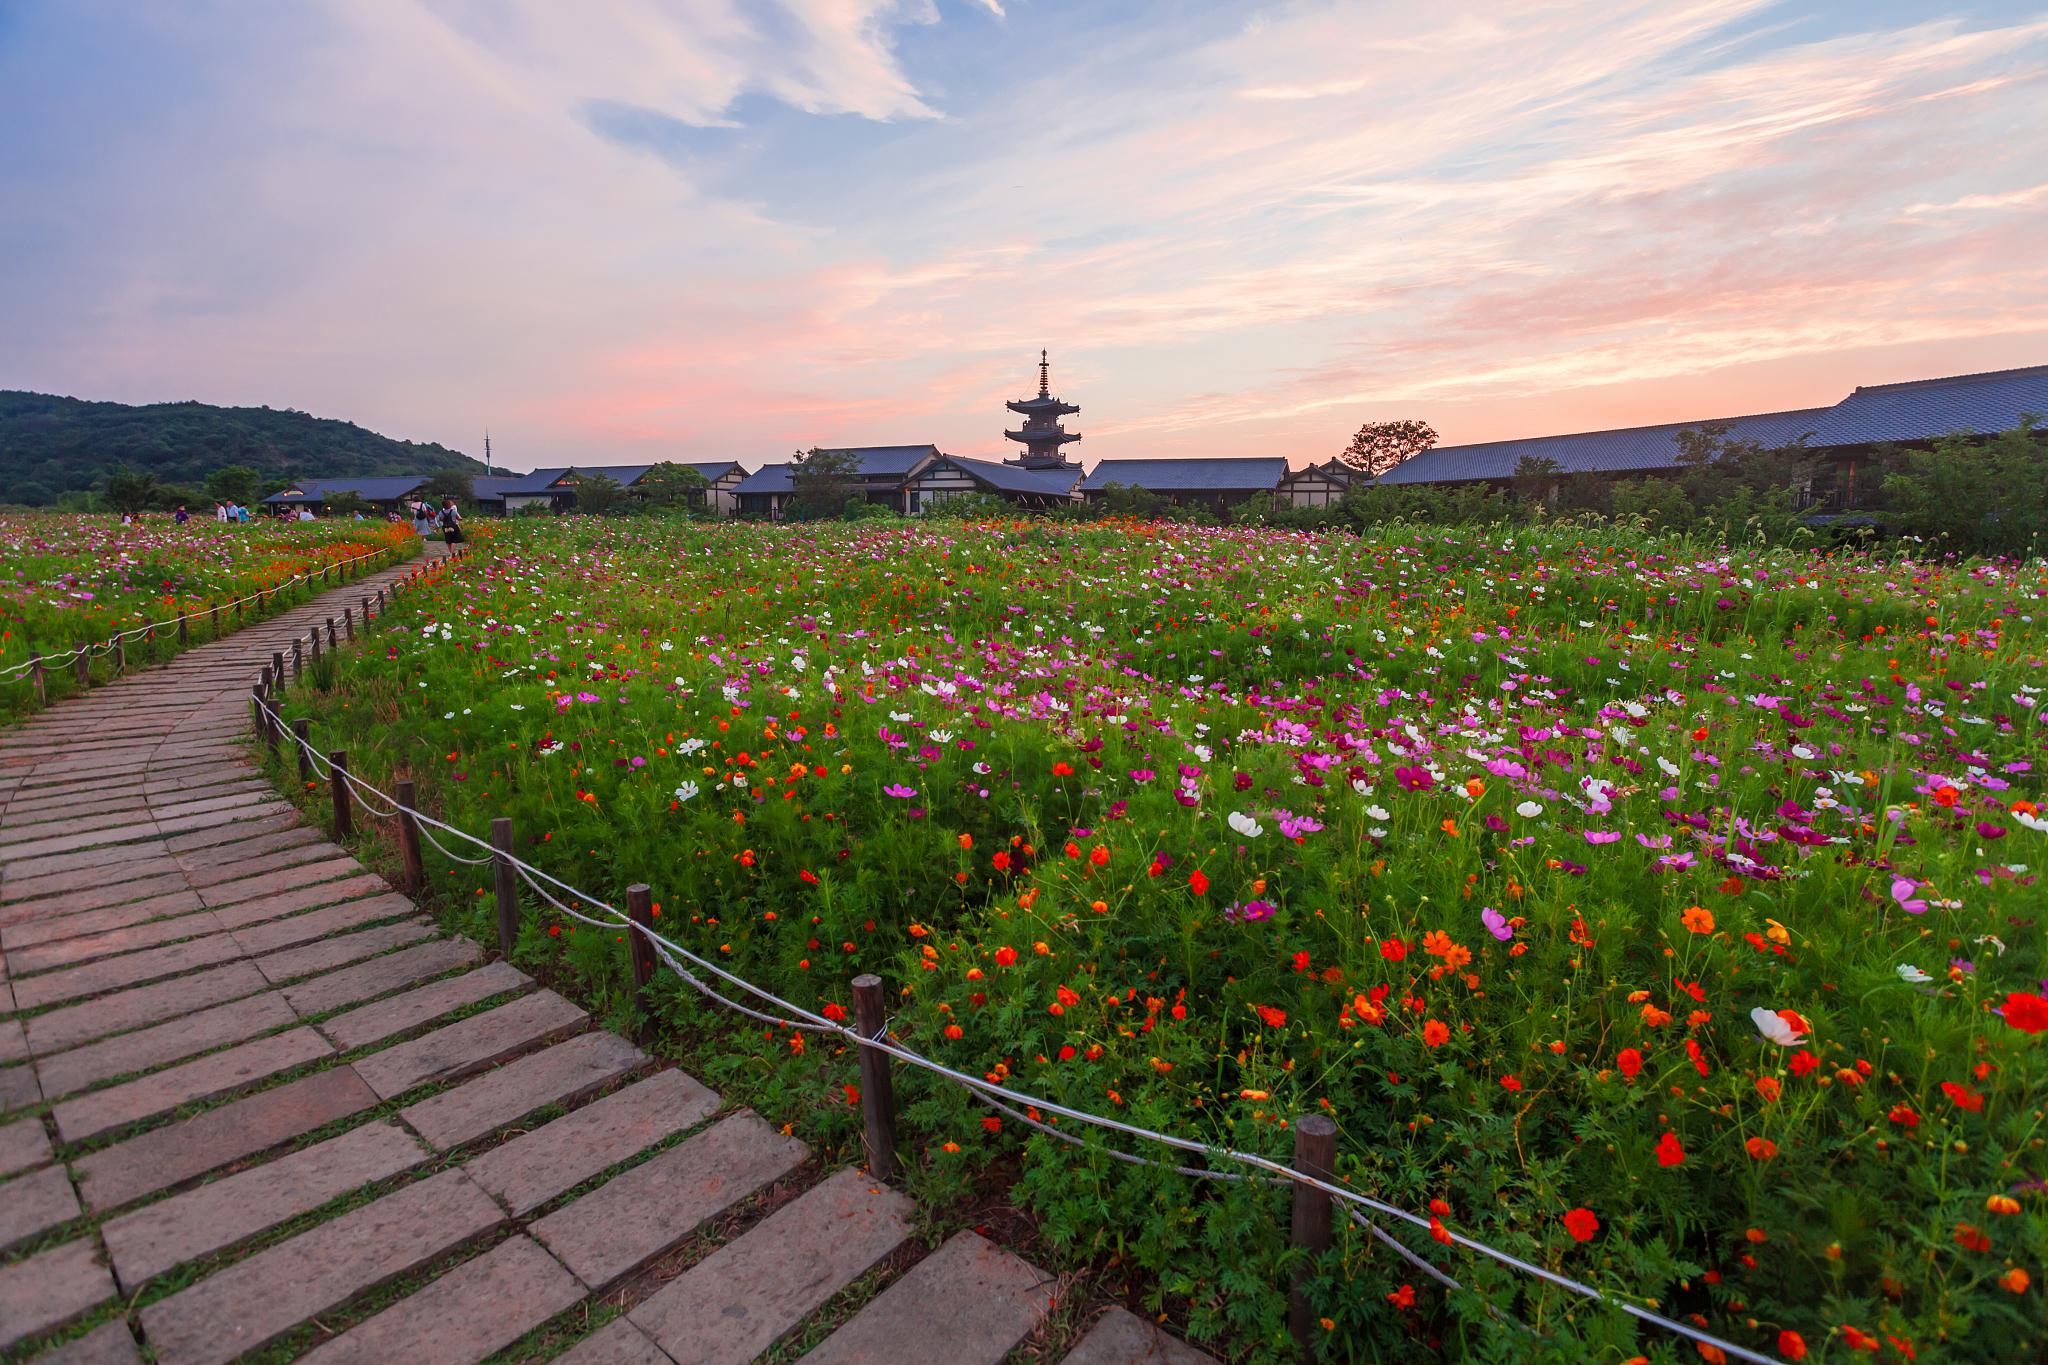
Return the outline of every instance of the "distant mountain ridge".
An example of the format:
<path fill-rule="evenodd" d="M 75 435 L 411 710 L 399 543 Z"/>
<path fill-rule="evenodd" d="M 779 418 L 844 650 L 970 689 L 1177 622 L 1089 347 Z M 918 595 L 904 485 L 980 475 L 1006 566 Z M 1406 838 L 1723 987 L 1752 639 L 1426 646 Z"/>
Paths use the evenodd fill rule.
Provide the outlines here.
<path fill-rule="evenodd" d="M 270 482 L 309 477 L 485 472 L 482 463 L 439 444 L 392 439 L 343 420 L 320 418 L 293 409 L 215 406 L 194 401 L 133 405 L 0 389 L 0 501 L 42 505 L 70 492 L 90 489 L 109 473 L 124 466 L 155 475 L 163 483 L 199 489 L 211 472 L 224 466 L 245 465 Z"/>

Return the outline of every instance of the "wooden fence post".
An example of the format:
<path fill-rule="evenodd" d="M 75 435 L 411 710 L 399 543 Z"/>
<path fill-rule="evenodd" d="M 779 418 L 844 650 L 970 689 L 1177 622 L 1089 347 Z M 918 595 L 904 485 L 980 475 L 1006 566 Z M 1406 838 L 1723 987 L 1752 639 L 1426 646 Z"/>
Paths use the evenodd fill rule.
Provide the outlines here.
<path fill-rule="evenodd" d="M 181 647 L 189 644 L 189 613 L 181 613 L 178 619 L 178 640 Z"/>
<path fill-rule="evenodd" d="M 1332 1198 L 1326 1192 L 1296 1182 L 1293 1197 L 1291 1244 L 1311 1254 L 1294 1273 L 1289 1302 L 1289 1326 L 1305 1361 L 1312 1359 L 1316 1321 L 1303 1289 L 1313 1270 L 1313 1260 L 1330 1247 L 1332 1234 Z M 1327 1182 L 1334 1177 L 1336 1123 L 1326 1115 L 1310 1114 L 1295 1123 L 1294 1170 Z"/>
<path fill-rule="evenodd" d="M 295 638 L 292 642 L 292 655 L 291 678 L 293 682 L 297 682 L 302 674 L 304 662 L 303 639 Z"/>
<path fill-rule="evenodd" d="M 126 662 L 125 639 L 122 635 L 117 633 L 113 640 L 114 667 L 116 676 L 124 675 L 126 670 Z"/>
<path fill-rule="evenodd" d="M 355 638 L 355 624 L 354 609 L 350 607 L 344 607 L 343 618 L 344 636 L 349 642 L 353 642 Z"/>
<path fill-rule="evenodd" d="M 272 655 L 272 662 L 271 667 L 275 692 L 282 692 L 286 684 L 286 677 L 283 654 L 281 650 L 275 650 Z"/>
<path fill-rule="evenodd" d="M 652 942 L 639 929 L 652 931 L 654 924 L 650 886 L 644 884 L 632 884 L 626 891 L 628 917 L 634 927 L 628 931 L 630 957 L 637 1004 L 644 1024 L 651 1024 L 652 1006 L 651 986 L 656 973 L 657 961 Z"/>
<path fill-rule="evenodd" d="M 401 808 L 398 818 L 400 847 L 404 871 L 405 888 L 410 895 L 418 896 L 424 889 L 423 861 L 418 823 L 412 812 L 416 807 L 416 785 L 412 779 L 400 779 L 396 784 L 396 797 Z"/>
<path fill-rule="evenodd" d="M 317 664 L 321 656 L 322 649 L 319 629 L 317 625 L 309 631 L 308 638 L 310 642 L 310 662 Z"/>
<path fill-rule="evenodd" d="M 387 601 L 384 587 L 380 586 L 377 591 L 376 598 L 377 614 L 381 616 L 387 609 L 386 605 Z"/>
<path fill-rule="evenodd" d="M 47 687 L 43 659 L 40 651 L 31 651 L 31 673 L 37 707 L 47 705 Z"/>
<path fill-rule="evenodd" d="M 90 642 L 80 647 L 74 658 L 75 677 L 78 685 L 83 691 L 90 688 Z"/>
<path fill-rule="evenodd" d="M 329 753 L 332 808 L 337 838 L 346 838 L 352 834 L 352 812 L 350 794 L 347 783 L 347 759 L 345 750 L 334 750 Z"/>
<path fill-rule="evenodd" d="M 338 633 L 335 618 L 330 617 L 326 618 L 327 644 L 330 651 L 338 646 Z"/>
<path fill-rule="evenodd" d="M 315 778 L 310 747 L 310 720 L 302 717 L 291 721 L 291 730 L 300 743 L 296 745 L 298 773 L 302 785 L 310 785 Z"/>
<path fill-rule="evenodd" d="M 272 757 L 276 756 L 280 742 L 278 718 L 272 701 L 268 694 L 259 692 L 256 699 L 259 710 L 258 719 L 259 730 L 267 748 Z"/>
<path fill-rule="evenodd" d="M 361 620 L 367 632 L 371 618 L 371 602 L 368 595 L 364 595 L 361 600 L 360 607 Z"/>
<path fill-rule="evenodd" d="M 509 816 L 493 819 L 491 831 L 491 843 L 495 851 L 493 862 L 494 866 L 498 929 L 501 953 L 506 962 L 511 960 L 518 936 L 519 916 L 517 897 L 517 874 L 511 863 L 514 852 L 513 824 Z"/>
<path fill-rule="evenodd" d="M 897 1175 L 895 1112 L 891 1057 L 873 1048 L 862 1045 L 859 1060 L 866 1150 L 871 1174 L 877 1180 L 891 1180 Z M 851 982 L 857 1030 L 863 1039 L 878 1040 L 884 1036 L 887 1025 L 887 1010 L 882 979 L 876 974 L 862 974 Z"/>

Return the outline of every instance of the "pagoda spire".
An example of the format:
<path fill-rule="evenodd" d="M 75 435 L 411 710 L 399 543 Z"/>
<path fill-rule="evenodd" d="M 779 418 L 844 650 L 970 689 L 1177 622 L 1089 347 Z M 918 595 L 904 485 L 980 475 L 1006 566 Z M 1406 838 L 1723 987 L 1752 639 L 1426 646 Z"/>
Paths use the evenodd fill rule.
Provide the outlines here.
<path fill-rule="evenodd" d="M 1081 438 L 1081 434 L 1067 432 L 1058 420 L 1063 416 L 1079 413 L 1080 406 L 1061 401 L 1049 393 L 1049 353 L 1042 348 L 1039 363 L 1039 383 L 1037 395 L 1030 399 L 1009 401 L 1006 405 L 1010 410 L 1024 415 L 1026 419 L 1018 431 L 1005 431 L 1006 438 L 1022 443 L 1025 448 L 1021 455 L 1006 462 L 1029 469 L 1050 470 L 1070 470 L 1079 468 L 1078 464 L 1067 461 L 1060 448 Z"/>

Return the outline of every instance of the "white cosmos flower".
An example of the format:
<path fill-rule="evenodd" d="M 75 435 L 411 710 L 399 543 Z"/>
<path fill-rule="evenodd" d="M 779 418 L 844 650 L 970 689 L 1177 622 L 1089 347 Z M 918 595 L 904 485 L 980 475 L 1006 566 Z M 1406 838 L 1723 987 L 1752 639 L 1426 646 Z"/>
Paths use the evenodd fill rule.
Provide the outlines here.
<path fill-rule="evenodd" d="M 889 713 L 892 722 L 900 724 L 907 723 L 912 720 L 912 714 L 903 712 L 893 711 Z"/>
<path fill-rule="evenodd" d="M 954 737 L 953 732 L 943 729 L 935 729 L 928 732 L 930 738 L 933 742 L 941 744 L 950 743 Z"/>
<path fill-rule="evenodd" d="M 1543 813 L 1544 807 L 1539 803 L 1532 800 L 1525 800 L 1517 805 L 1515 813 L 1524 818 L 1534 818 Z"/>
<path fill-rule="evenodd" d="M 700 788 L 695 782 L 686 780 L 675 789 L 674 796 L 678 802 L 686 802 L 696 797 L 700 792 Z"/>
<path fill-rule="evenodd" d="M 1910 964 L 1899 964 L 1896 969 L 1898 975 L 1903 981 L 1913 984 L 1922 984 L 1934 979 L 1923 970 Z"/>
<path fill-rule="evenodd" d="M 1227 818 L 1227 822 L 1233 830 L 1246 839 L 1256 839 L 1264 833 L 1263 828 L 1248 814 L 1241 812 L 1231 812 Z"/>
<path fill-rule="evenodd" d="M 2020 811 L 2011 812 L 2013 818 L 2024 827 L 2040 833 L 2048 833 L 2048 818 L 2033 816 Z"/>
<path fill-rule="evenodd" d="M 1367 807 L 1365 813 L 1369 819 L 1376 821 L 1384 821 L 1390 819 L 1390 812 L 1382 806 L 1376 804 Z"/>
<path fill-rule="evenodd" d="M 671 652 L 674 648 L 674 643 L 669 640 L 661 640 L 659 647 L 662 652 Z"/>
<path fill-rule="evenodd" d="M 1776 1011 L 1760 1006 L 1751 1011 L 1752 1020 L 1763 1037 L 1774 1044 L 1786 1047 L 1799 1046 L 1805 1042 L 1806 1036 L 1797 1030 Z"/>
<path fill-rule="evenodd" d="M 686 756 L 694 754 L 705 747 L 705 741 L 695 738 L 689 738 L 676 745 L 676 753 L 680 756 Z"/>

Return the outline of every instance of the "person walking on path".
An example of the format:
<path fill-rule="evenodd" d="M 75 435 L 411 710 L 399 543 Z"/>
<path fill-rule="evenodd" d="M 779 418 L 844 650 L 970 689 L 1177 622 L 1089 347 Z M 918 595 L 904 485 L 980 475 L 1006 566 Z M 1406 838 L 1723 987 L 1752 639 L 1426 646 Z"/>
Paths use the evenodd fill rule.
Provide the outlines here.
<path fill-rule="evenodd" d="M 439 523 L 445 544 L 451 546 L 463 543 L 466 538 L 461 528 L 461 516 L 454 498 L 450 496 L 445 498 L 439 517 Z"/>
<path fill-rule="evenodd" d="M 434 523 L 430 506 L 423 500 L 416 500 L 411 505 L 412 522 L 415 532 L 424 540 L 430 535 Z"/>

